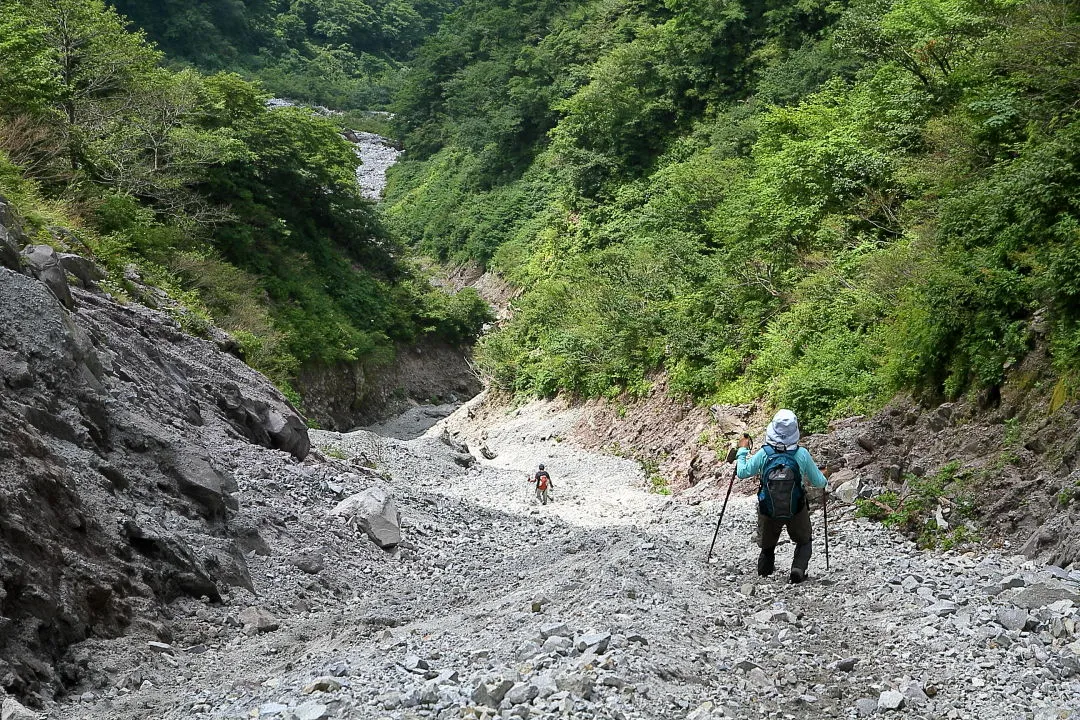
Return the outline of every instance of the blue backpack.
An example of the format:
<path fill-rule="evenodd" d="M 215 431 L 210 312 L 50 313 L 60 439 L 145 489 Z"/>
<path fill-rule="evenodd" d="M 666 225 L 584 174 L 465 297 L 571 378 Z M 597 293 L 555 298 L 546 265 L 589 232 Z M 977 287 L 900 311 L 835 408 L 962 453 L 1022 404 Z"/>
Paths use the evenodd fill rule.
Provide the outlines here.
<path fill-rule="evenodd" d="M 798 449 L 787 451 L 780 451 L 766 444 L 763 449 L 766 454 L 766 459 L 761 473 L 758 497 L 760 513 L 778 520 L 788 520 L 801 509 L 805 494 L 802 483 L 801 473 L 795 456 Z"/>

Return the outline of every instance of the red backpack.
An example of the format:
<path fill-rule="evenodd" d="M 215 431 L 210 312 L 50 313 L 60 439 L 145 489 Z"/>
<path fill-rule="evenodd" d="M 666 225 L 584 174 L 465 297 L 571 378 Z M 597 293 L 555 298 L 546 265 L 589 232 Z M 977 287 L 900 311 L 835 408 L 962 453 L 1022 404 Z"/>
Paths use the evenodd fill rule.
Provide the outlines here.
<path fill-rule="evenodd" d="M 550 478 L 547 471 L 540 471 L 536 481 L 537 485 L 537 489 L 543 491 L 548 489 Z"/>

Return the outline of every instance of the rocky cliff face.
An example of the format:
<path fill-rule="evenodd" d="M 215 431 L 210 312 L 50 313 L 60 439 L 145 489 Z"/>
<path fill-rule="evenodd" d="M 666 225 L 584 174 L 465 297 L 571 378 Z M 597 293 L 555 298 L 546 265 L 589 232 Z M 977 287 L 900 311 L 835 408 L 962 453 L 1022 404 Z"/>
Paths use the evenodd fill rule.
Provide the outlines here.
<path fill-rule="evenodd" d="M 463 402 L 479 393 L 483 386 L 469 365 L 465 350 L 439 342 L 430 341 L 412 345 L 398 345 L 393 363 L 369 370 L 357 363 L 331 366 L 310 366 L 301 372 L 296 386 L 303 396 L 305 412 L 322 427 L 332 430 L 345 431 L 377 423 L 401 412 L 413 405 Z"/>
<path fill-rule="evenodd" d="M 0 197 L 0 687 L 23 696 L 48 696 L 81 670 L 63 659 L 66 647 L 89 638 L 108 638 L 135 631 L 167 636 L 167 624 L 155 624 L 167 602 L 181 595 L 219 599 L 235 587 L 251 587 L 243 552 L 258 542 L 258 533 L 232 496 L 236 486 L 226 459 L 239 447 L 255 444 L 280 451 L 294 462 L 308 455 L 309 440 L 303 419 L 263 377 L 207 342 L 186 335 L 167 315 L 139 306 L 122 306 L 93 287 L 98 270 L 80 257 L 58 255 L 47 246 L 28 246 L 15 214 Z"/>

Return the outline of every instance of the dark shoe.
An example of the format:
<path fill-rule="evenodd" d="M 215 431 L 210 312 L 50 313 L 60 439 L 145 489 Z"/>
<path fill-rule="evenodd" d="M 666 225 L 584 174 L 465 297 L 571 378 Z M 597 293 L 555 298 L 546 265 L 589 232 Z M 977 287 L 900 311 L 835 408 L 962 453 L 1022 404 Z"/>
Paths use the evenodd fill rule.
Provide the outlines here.
<path fill-rule="evenodd" d="M 774 554 L 763 550 L 759 555 L 757 563 L 757 571 L 760 576 L 767 576 L 772 574 L 775 569 L 775 558 Z"/>
<path fill-rule="evenodd" d="M 790 572 L 789 578 L 791 583 L 795 584 L 803 582 L 807 578 L 807 573 L 805 570 L 798 568 L 792 568 Z"/>

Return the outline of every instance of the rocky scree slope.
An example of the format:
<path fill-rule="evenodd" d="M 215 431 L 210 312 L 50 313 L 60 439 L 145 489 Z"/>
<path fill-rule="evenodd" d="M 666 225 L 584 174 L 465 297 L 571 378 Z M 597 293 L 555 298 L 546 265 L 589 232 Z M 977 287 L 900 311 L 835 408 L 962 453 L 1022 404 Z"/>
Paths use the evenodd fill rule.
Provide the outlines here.
<path fill-rule="evenodd" d="M 73 643 L 134 633 L 157 641 L 171 636 L 168 604 L 185 595 L 219 602 L 236 588 L 252 587 L 243 552 L 260 544 L 258 529 L 237 505 L 234 481 L 220 461 L 238 448 L 258 445 L 268 453 L 299 459 L 308 455 L 309 443 L 304 420 L 264 378 L 211 344 L 184 334 L 170 317 L 138 305 L 122 306 L 100 292 L 94 283 L 103 277 L 90 261 L 40 245 L 27 245 L 18 217 L 0 197 L 0 686 L 36 705 L 84 677 L 85 664 L 66 652 Z"/>
<path fill-rule="evenodd" d="M 85 683 L 53 715 L 64 720 L 215 719 L 321 720 L 327 718 L 763 718 L 1066 718 L 1080 713 L 1080 575 L 1012 556 L 919 552 L 911 542 L 842 510 L 832 518 L 831 570 L 825 571 L 820 543 L 808 583 L 792 586 L 781 575 L 761 580 L 754 574 L 753 507 L 749 498 L 733 498 L 717 541 L 717 561 L 706 568 L 704 559 L 720 503 L 704 497 L 696 504 L 642 492 L 643 475 L 634 461 L 585 450 L 568 439 L 582 411 L 552 403 L 481 415 L 472 404 L 411 442 L 364 433 L 311 433 L 321 451 L 303 463 L 248 445 L 228 461 L 239 484 L 238 499 L 263 517 L 266 547 L 247 557 L 255 593 L 240 589 L 218 602 L 178 598 L 171 606 L 175 639 L 162 649 L 128 638 L 83 644 L 78 653 L 93 653 Z M 540 460 L 553 468 L 555 502 L 538 507 L 523 476 Z M 356 497 L 380 500 L 359 516 L 337 511 Z"/>

